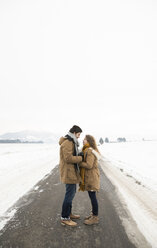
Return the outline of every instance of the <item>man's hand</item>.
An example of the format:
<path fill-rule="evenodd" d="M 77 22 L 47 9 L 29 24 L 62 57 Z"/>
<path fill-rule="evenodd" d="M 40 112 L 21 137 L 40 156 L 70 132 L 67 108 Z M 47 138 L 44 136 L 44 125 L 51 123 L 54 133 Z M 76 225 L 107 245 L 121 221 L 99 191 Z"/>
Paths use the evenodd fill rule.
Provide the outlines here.
<path fill-rule="evenodd" d="M 84 160 L 84 154 L 85 153 L 81 152 L 77 155 L 80 156 L 82 157 L 82 163 Z"/>

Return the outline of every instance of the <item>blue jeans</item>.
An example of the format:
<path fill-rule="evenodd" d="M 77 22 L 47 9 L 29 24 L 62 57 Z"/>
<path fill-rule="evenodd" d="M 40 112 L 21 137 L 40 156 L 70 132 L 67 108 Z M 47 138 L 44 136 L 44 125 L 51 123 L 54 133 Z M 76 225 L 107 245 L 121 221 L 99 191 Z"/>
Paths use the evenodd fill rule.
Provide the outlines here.
<path fill-rule="evenodd" d="M 65 185 L 66 189 L 65 197 L 63 202 L 62 209 L 61 217 L 64 218 L 69 218 L 72 210 L 72 201 L 75 195 L 76 191 L 76 184 L 67 184 Z"/>
<path fill-rule="evenodd" d="M 98 204 L 96 196 L 96 192 L 94 191 L 88 191 L 88 194 L 90 198 L 92 206 L 92 211 L 93 215 L 99 216 L 98 215 Z"/>

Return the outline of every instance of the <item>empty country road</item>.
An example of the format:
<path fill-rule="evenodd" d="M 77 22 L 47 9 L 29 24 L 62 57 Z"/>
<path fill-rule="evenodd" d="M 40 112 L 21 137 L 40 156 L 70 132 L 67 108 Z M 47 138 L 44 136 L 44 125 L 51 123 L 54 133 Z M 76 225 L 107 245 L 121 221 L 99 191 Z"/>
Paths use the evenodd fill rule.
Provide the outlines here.
<path fill-rule="evenodd" d="M 136 225 L 130 217 L 118 198 L 115 187 L 114 187 L 101 169 L 101 186 L 99 194 L 98 192 L 99 212 L 100 223 L 98 225 L 88 226 L 83 224 L 84 217 L 89 214 L 91 207 L 87 192 L 77 192 L 73 202 L 73 213 L 81 215 L 81 219 L 77 220 L 78 226 L 74 227 L 62 226 L 60 223 L 60 214 L 65 191 L 65 186 L 60 183 L 58 166 L 56 166 L 49 175 L 47 175 L 30 191 L 20 199 L 14 206 L 17 210 L 14 216 L 0 232 L 0 248 L 53 248 L 57 247 L 60 248 L 64 247 L 65 248 L 73 247 L 78 248 L 86 248 L 91 247 L 96 248 L 100 247 L 113 248 L 133 248 L 137 247 L 146 248 L 150 247 L 142 235 L 138 230 Z M 119 211 L 123 217 L 128 219 L 131 228 L 137 236 L 136 238 L 134 234 L 128 235 L 125 230 L 121 219 L 118 214 Z M 118 213 L 117 208 L 119 209 Z"/>

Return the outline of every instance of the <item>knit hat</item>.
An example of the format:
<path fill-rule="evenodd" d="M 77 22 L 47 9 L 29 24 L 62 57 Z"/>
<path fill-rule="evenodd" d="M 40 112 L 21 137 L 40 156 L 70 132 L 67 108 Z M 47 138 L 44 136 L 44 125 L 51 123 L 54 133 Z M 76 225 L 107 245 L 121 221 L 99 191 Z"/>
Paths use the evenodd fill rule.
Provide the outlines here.
<path fill-rule="evenodd" d="M 81 133 L 82 131 L 82 129 L 78 126 L 74 125 L 69 131 L 69 132 L 74 133 L 74 132 L 77 133 Z"/>

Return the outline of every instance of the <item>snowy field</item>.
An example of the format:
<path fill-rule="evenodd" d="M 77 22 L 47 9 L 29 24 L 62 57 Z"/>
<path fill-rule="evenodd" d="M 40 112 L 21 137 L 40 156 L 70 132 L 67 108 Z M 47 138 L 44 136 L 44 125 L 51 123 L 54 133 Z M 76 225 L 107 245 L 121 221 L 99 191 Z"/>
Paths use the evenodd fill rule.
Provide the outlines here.
<path fill-rule="evenodd" d="M 142 142 L 110 143 L 106 143 L 99 147 L 102 154 L 105 157 L 109 160 L 116 166 L 121 169 L 129 175 L 132 176 L 138 180 L 139 182 L 153 190 L 157 190 L 157 141 L 140 141 Z"/>
<path fill-rule="evenodd" d="M 151 246 L 153 248 L 157 248 L 157 181 L 157 142 L 152 142 L 137 142 L 115 143 L 105 144 L 99 147 L 100 150 L 104 158 L 104 160 L 100 162 L 102 168 L 107 176 L 116 187 L 118 191 L 121 201 L 126 206 L 136 223 L 139 229 Z M 121 218 L 129 237 L 133 238 L 133 230 L 130 230 L 130 226 L 128 220 Z M 121 215 L 119 212 L 119 216 Z"/>
<path fill-rule="evenodd" d="M 58 164 L 59 158 L 59 146 L 56 144 L 0 144 L 0 230 L 6 222 L 14 213 L 14 211 L 10 213 L 6 212 L 18 199 L 26 193 L 40 180 L 48 173 Z"/>

